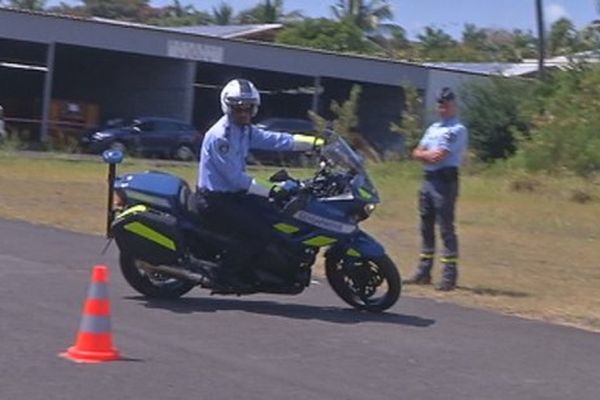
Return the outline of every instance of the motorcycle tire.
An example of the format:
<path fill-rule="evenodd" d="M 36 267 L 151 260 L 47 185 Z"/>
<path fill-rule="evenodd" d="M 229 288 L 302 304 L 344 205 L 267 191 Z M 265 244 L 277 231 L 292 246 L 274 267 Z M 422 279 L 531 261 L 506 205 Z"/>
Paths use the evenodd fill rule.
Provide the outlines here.
<path fill-rule="evenodd" d="M 336 294 L 348 304 L 358 309 L 371 312 L 381 312 L 393 306 L 399 298 L 401 291 L 401 281 L 399 272 L 394 263 L 387 255 L 375 258 L 358 260 L 351 269 L 345 266 L 342 258 L 333 256 L 327 257 L 325 265 L 325 271 L 328 282 Z M 377 297 L 378 289 L 382 289 L 383 293 Z"/>
<path fill-rule="evenodd" d="M 192 282 L 161 274 L 152 274 L 136 266 L 137 260 L 133 257 L 125 253 L 121 252 L 120 257 L 120 266 L 123 276 L 130 286 L 143 295 L 150 298 L 173 299 L 178 298 L 190 291 L 196 285 Z"/>

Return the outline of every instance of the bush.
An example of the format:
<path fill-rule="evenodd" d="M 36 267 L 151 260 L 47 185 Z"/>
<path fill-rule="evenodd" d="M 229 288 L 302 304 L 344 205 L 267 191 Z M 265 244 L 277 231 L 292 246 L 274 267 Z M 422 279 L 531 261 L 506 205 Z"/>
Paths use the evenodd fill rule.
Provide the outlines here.
<path fill-rule="evenodd" d="M 514 154 L 517 148 L 517 136 L 528 136 L 529 126 L 528 119 L 524 114 L 525 102 L 534 87 L 531 83 L 519 80 L 510 80 L 503 78 L 494 78 L 484 81 L 473 81 L 465 85 L 461 97 L 465 107 L 462 113 L 465 123 L 469 130 L 469 138 L 470 146 L 478 157 L 486 162 L 509 157 Z"/>
<path fill-rule="evenodd" d="M 529 170 L 543 170 L 551 172 L 567 171 L 586 177 L 600 172 L 600 112 L 600 67 L 586 67 L 575 70 L 560 72 L 552 79 L 554 89 L 549 96 L 543 99 L 543 111 L 534 115 L 535 125 L 531 132 L 530 138 L 523 140 L 516 161 L 521 163 Z"/>

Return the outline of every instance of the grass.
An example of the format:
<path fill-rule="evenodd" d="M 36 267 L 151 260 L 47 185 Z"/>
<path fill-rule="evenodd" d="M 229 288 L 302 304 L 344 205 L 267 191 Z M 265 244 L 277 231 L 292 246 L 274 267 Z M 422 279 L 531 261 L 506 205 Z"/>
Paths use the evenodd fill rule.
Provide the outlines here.
<path fill-rule="evenodd" d="M 457 211 L 457 222 L 461 252 L 459 289 L 450 293 L 439 293 L 428 287 L 405 287 L 404 295 L 434 298 L 474 307 L 478 307 L 600 331 L 600 188 L 599 184 L 570 177 L 535 176 L 498 169 L 463 176 Z M 12 152 L 0 153 L 0 217 L 26 220 L 36 223 L 51 225 L 74 231 L 101 235 L 104 231 L 106 196 L 106 167 L 100 163 L 89 161 L 72 161 L 58 156 L 47 158 L 24 158 Z M 389 254 L 396 262 L 403 276 L 410 274 L 417 260 L 419 241 L 416 196 L 420 181 L 420 170 L 413 163 L 387 163 L 370 167 L 371 174 L 379 189 L 383 201 L 371 219 L 364 223 L 364 228 L 384 243 Z M 167 171 L 181 176 L 193 185 L 196 178 L 196 165 L 174 164 L 157 166 L 157 162 L 131 159 L 120 167 L 120 173 L 153 169 Z M 264 180 L 274 169 L 254 169 L 250 172 Z M 306 175 L 308 171 L 291 171 L 297 173 Z M 435 276 L 440 274 L 436 267 Z"/>

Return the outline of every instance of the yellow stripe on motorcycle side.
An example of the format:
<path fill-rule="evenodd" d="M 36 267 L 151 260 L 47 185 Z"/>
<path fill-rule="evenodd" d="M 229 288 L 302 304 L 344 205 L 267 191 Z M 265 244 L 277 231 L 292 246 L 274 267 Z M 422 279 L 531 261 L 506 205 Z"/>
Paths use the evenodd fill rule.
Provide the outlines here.
<path fill-rule="evenodd" d="M 352 248 L 350 248 L 346 251 L 346 255 L 350 256 L 351 257 L 360 257 L 361 255 L 361 253 L 356 250 Z"/>
<path fill-rule="evenodd" d="M 137 205 L 135 206 L 127 209 L 117 215 L 116 218 L 122 218 L 128 215 L 133 214 L 140 212 L 144 212 L 148 210 L 148 207 L 145 205 Z"/>
<path fill-rule="evenodd" d="M 307 244 L 305 245 L 320 247 L 329 245 L 334 243 L 338 240 L 337 239 L 329 237 L 323 236 L 317 236 L 315 237 L 307 240 L 302 243 Z"/>
<path fill-rule="evenodd" d="M 124 229 L 156 243 L 175 252 L 176 248 L 174 241 L 158 232 L 139 222 L 133 222 L 124 226 Z"/>
<path fill-rule="evenodd" d="M 373 197 L 372 194 L 365 189 L 361 187 L 360 189 L 359 187 L 359 194 L 362 198 L 367 199 L 367 200 L 372 198 Z"/>
<path fill-rule="evenodd" d="M 279 223 L 272 226 L 279 231 L 284 232 L 282 233 L 290 234 L 298 232 L 300 229 L 297 227 L 287 224 L 283 223 Z"/>

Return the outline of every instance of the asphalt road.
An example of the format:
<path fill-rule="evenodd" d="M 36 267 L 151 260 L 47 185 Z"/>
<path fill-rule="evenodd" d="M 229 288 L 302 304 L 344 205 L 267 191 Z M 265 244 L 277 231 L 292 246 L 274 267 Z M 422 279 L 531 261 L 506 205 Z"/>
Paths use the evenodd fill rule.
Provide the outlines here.
<path fill-rule="evenodd" d="M 600 399 L 600 335 L 584 331 L 459 307 L 424 299 L 404 298 L 388 313 L 374 316 L 348 309 L 325 284 L 314 284 L 299 296 L 210 297 L 206 291 L 195 290 L 176 302 L 152 302 L 138 296 L 119 275 L 116 247 L 101 255 L 104 238 L 0 219 L 0 400 L 70 399 L 102 400 L 155 399 L 370 399 L 504 399 Z M 112 331 L 115 344 L 125 357 L 122 361 L 98 364 L 77 364 L 56 356 L 74 343 L 92 269 L 95 264 L 107 264 L 112 272 L 109 288 L 112 307 Z"/>

